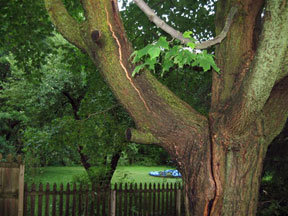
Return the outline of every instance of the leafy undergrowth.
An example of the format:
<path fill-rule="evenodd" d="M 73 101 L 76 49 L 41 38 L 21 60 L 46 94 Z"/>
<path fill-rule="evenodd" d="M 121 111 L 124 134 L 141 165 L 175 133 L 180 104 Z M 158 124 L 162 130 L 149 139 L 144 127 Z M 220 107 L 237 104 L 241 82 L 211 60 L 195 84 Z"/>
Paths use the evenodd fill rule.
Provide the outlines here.
<path fill-rule="evenodd" d="M 258 205 L 258 211 L 257 216 L 287 216 L 288 214 L 288 165 L 286 160 L 286 163 L 279 163 L 278 167 L 274 161 L 273 168 L 266 172 L 262 179 L 262 183 L 260 189 L 260 193 Z"/>

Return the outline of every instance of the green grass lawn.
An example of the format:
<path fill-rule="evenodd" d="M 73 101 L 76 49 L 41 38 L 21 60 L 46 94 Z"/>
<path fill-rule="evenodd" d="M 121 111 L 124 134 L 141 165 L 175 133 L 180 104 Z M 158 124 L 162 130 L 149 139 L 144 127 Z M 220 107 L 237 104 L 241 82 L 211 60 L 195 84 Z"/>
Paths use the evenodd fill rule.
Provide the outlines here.
<path fill-rule="evenodd" d="M 111 184 L 118 183 L 124 183 L 128 182 L 137 183 L 167 183 L 182 182 L 181 178 L 171 178 L 153 177 L 148 174 L 151 171 L 162 171 L 166 169 L 171 169 L 171 167 L 161 166 L 154 166 L 150 167 L 146 166 L 118 166 L 116 171 L 113 176 Z M 62 183 L 65 185 L 72 182 L 74 176 L 84 174 L 85 172 L 84 167 L 43 167 L 45 168 L 40 168 L 36 174 L 32 176 L 25 175 L 26 180 L 25 181 L 29 179 L 29 183 L 33 182 L 37 184 L 41 183 L 45 184 L 47 183 L 51 184 L 55 183 L 58 185 Z"/>
<path fill-rule="evenodd" d="M 142 166 L 119 166 L 121 167 L 117 167 L 117 169 L 114 174 L 111 182 L 112 184 L 117 183 L 124 183 L 128 182 L 139 183 L 167 183 L 182 182 L 181 178 L 172 178 L 154 177 L 147 174 L 151 171 L 163 171 L 167 169 L 171 169 L 171 167 L 163 166 L 154 166 L 150 167 Z"/>
<path fill-rule="evenodd" d="M 83 167 L 41 167 L 43 168 L 39 168 L 36 172 L 36 174 L 31 175 L 25 174 L 25 182 L 28 180 L 29 183 L 35 183 L 37 184 L 42 183 L 44 184 L 49 183 L 50 185 L 56 183 L 57 185 L 62 183 L 65 185 L 72 182 L 73 178 L 73 176 L 79 175 L 83 173 L 85 173 L 85 171 Z"/>

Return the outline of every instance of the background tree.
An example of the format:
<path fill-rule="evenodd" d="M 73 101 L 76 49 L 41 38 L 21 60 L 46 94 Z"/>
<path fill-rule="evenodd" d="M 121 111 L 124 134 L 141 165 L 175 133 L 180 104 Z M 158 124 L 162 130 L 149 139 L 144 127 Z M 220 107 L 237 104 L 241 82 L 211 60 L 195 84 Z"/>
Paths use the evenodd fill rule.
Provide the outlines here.
<path fill-rule="evenodd" d="M 263 0 L 253 1 L 249 0 L 237 1 L 218 1 L 217 6 L 215 23 L 217 34 L 222 30 L 227 15 L 232 6 L 238 7 L 238 11 L 227 37 L 216 49 L 217 63 L 221 70 L 221 74 L 213 73 L 211 109 L 208 116 L 202 115 L 175 95 L 158 81 L 146 70 L 134 78 L 130 77 L 134 68 L 129 59 L 132 49 L 127 39 L 117 8 L 117 2 L 104 0 L 94 1 L 81 1 L 85 13 L 85 21 L 79 22 L 70 16 L 61 0 L 45 0 L 47 10 L 53 22 L 57 28 L 70 42 L 89 55 L 92 60 L 99 69 L 115 95 L 129 113 L 135 122 L 136 129 L 127 129 L 127 140 L 142 143 L 156 143 L 164 147 L 177 162 L 178 167 L 183 176 L 184 183 L 187 214 L 202 215 L 256 215 L 258 192 L 263 160 L 268 146 L 284 126 L 287 115 L 287 51 L 288 5 L 281 1 L 267 1 L 265 6 Z"/>
<path fill-rule="evenodd" d="M 69 165 L 80 162 L 87 171 L 91 179 L 106 183 L 110 181 L 115 170 L 122 151 L 126 148 L 123 138 L 120 134 L 124 133 L 123 125 L 129 125 L 130 120 L 119 107 L 111 93 L 97 72 L 87 61 L 85 56 L 70 45 L 58 34 L 47 38 L 45 42 L 48 46 L 52 44 L 58 48 L 51 49 L 54 54 L 48 54 L 38 68 L 33 67 L 33 74 L 27 74 L 12 54 L 3 56 L 2 61 L 9 66 L 9 73 L 1 83 L 2 89 L 0 93 L 1 105 L 1 117 L 3 124 L 1 132 L 2 141 L 0 149 L 4 152 L 25 153 L 27 167 L 54 165 Z M 96 166 L 102 168 L 101 175 L 89 169 Z M 76 55 L 84 65 L 74 64 Z M 97 94 L 91 94 L 90 91 L 97 92 Z M 11 124 L 17 122 L 16 127 Z M 74 51 L 74 56 L 69 54 Z"/>

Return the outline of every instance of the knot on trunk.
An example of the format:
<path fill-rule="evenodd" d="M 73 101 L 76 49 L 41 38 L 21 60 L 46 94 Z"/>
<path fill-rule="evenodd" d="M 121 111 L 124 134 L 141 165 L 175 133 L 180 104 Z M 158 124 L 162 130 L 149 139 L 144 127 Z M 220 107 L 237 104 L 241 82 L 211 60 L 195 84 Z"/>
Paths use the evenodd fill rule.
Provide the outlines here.
<path fill-rule="evenodd" d="M 98 44 L 101 37 L 101 32 L 98 30 L 94 30 L 93 32 L 92 30 L 91 37 L 92 41 L 97 44 Z"/>

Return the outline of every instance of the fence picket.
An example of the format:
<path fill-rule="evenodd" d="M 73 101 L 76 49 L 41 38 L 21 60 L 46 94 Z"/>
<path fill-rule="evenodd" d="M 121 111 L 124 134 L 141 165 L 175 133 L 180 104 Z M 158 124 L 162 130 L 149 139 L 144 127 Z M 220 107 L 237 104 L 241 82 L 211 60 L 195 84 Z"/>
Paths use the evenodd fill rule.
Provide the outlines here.
<path fill-rule="evenodd" d="M 102 191 L 101 189 L 102 195 L 103 193 L 102 200 L 102 215 L 106 216 L 104 215 L 106 215 L 106 197 L 109 196 L 109 192 L 106 190 L 107 191 Z"/>
<path fill-rule="evenodd" d="M 143 203 L 142 198 L 142 183 L 140 183 L 139 192 L 139 206 L 138 210 L 139 212 L 139 216 L 142 216 L 142 212 L 143 206 L 142 201 Z"/>
<path fill-rule="evenodd" d="M 176 198 L 176 204 L 177 202 L 176 207 L 177 216 L 180 216 L 181 214 L 181 189 L 178 185 L 177 189 Z"/>
<path fill-rule="evenodd" d="M 124 198 L 124 216 L 126 216 L 127 215 L 128 201 L 129 192 L 127 183 L 125 183 L 124 194 L 125 195 Z"/>
<path fill-rule="evenodd" d="M 50 187 L 48 182 L 46 185 L 45 195 L 46 193 L 45 200 L 45 216 L 49 216 L 49 199 Z"/>
<path fill-rule="evenodd" d="M 97 215 L 100 215 L 100 202 L 101 198 L 100 200 L 101 194 L 101 189 L 99 185 L 97 187 L 97 192 L 96 196 L 97 200 L 97 206 L 96 204 L 97 210 Z"/>
<path fill-rule="evenodd" d="M 130 189 L 129 200 L 129 204 L 128 204 L 129 206 L 128 211 L 128 215 L 131 216 L 133 215 L 133 198 L 135 197 L 134 194 L 133 184 L 130 184 L 129 191 Z"/>
<path fill-rule="evenodd" d="M 82 214 L 82 195 L 81 197 L 82 189 L 82 185 L 81 183 L 79 190 L 78 205 L 78 216 L 81 216 Z"/>
<path fill-rule="evenodd" d="M 91 201 L 90 212 L 90 216 L 93 216 L 94 214 L 94 210 L 95 206 L 94 208 L 95 204 L 94 205 L 95 201 L 95 195 L 96 189 L 95 184 L 92 184 L 92 189 L 90 193 L 91 195 Z"/>
<path fill-rule="evenodd" d="M 177 183 L 174 183 L 174 188 L 173 192 L 174 196 L 173 195 L 174 201 L 173 205 L 174 207 L 173 210 L 174 208 L 173 214 L 176 215 L 177 213 L 177 187 L 178 187 Z"/>
<path fill-rule="evenodd" d="M 166 206 L 165 211 L 166 209 L 166 215 L 169 215 L 170 211 L 169 200 L 169 189 L 170 191 L 169 183 L 166 183 L 166 203 L 165 201 Z"/>
<path fill-rule="evenodd" d="M 111 197 L 111 201 L 110 199 L 111 203 L 111 207 L 110 214 L 112 216 L 116 216 L 116 190 L 114 189 L 115 190 L 111 190 L 111 195 L 110 195 Z"/>
<path fill-rule="evenodd" d="M 162 215 L 166 214 L 165 213 L 165 207 L 166 209 L 165 202 L 165 191 L 166 193 L 165 185 L 166 184 L 162 183 L 162 192 L 163 190 L 162 195 L 162 207 L 161 205 L 162 209 Z"/>
<path fill-rule="evenodd" d="M 69 208 L 70 200 L 70 185 L 68 182 L 66 189 L 66 203 L 65 212 L 65 216 L 69 216 L 70 215 L 69 211 L 70 207 Z"/>
<path fill-rule="evenodd" d="M 57 192 L 57 187 L 56 183 L 53 184 L 53 188 L 52 203 L 52 216 L 56 216 L 56 200 L 57 196 L 56 198 Z"/>
<path fill-rule="evenodd" d="M 77 192 L 76 183 L 73 184 L 73 188 L 72 203 L 72 216 L 75 216 L 76 214 L 76 200 Z"/>
<path fill-rule="evenodd" d="M 35 193 L 34 193 L 36 190 L 36 186 L 33 182 L 31 189 L 32 196 L 31 197 L 31 204 L 30 202 L 31 206 L 30 208 L 31 208 L 30 212 L 31 210 L 31 216 L 34 216 L 35 212 Z"/>
<path fill-rule="evenodd" d="M 42 216 L 42 201 L 43 191 L 43 187 L 42 183 L 40 183 L 39 188 L 38 203 L 38 216 Z"/>
<path fill-rule="evenodd" d="M 59 216 L 63 216 L 63 190 L 64 192 L 63 188 L 63 184 L 61 182 L 60 187 L 59 202 Z"/>
<path fill-rule="evenodd" d="M 149 183 L 148 194 L 148 209 L 147 207 L 148 211 L 148 215 L 151 215 L 152 205 L 153 207 L 153 203 L 152 200 L 153 202 L 152 197 L 152 185 L 153 184 Z"/>
<path fill-rule="evenodd" d="M 153 190 L 152 188 L 153 193 L 153 197 L 152 202 L 153 203 L 152 206 L 152 212 L 155 213 L 156 211 L 156 185 L 154 182 L 153 186 Z"/>
<path fill-rule="evenodd" d="M 27 211 L 28 199 L 28 192 L 27 194 L 28 190 L 28 186 L 27 183 L 25 183 L 24 188 L 24 206 L 23 210 L 24 216 L 27 215 Z"/>
<path fill-rule="evenodd" d="M 118 199 L 119 197 L 118 204 L 118 213 L 120 213 L 116 215 L 122 216 L 122 183 L 119 184 L 118 195 Z"/>
<path fill-rule="evenodd" d="M 146 215 L 147 207 L 147 185 L 148 184 L 144 183 L 143 195 L 144 199 L 143 204 L 143 209 L 144 211 L 143 212 L 144 216 Z"/>
<path fill-rule="evenodd" d="M 88 210 L 89 208 L 88 209 L 89 201 L 89 196 L 88 198 L 89 192 L 89 187 L 90 186 L 86 185 L 85 192 L 85 216 L 88 216 Z"/>

